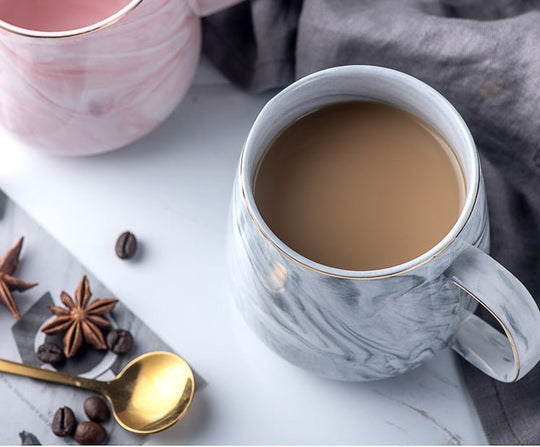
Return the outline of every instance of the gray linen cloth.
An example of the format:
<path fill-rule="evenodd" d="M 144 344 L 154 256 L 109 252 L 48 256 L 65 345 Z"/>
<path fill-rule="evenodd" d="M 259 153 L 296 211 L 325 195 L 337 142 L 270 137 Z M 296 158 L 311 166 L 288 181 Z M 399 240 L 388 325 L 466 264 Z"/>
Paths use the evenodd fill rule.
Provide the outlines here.
<path fill-rule="evenodd" d="M 540 298 L 540 1 L 511 0 L 250 0 L 207 18 L 203 23 L 205 53 L 237 85 L 254 92 L 283 86 L 309 73 L 332 66 L 352 64 L 380 65 L 400 70 L 421 79 L 445 95 L 456 107 L 469 125 L 479 149 L 486 182 L 491 223 L 492 255 L 518 277 L 536 298 Z M 504 384 L 494 381 L 463 361 L 464 375 L 489 440 L 493 444 L 540 444 L 540 365 L 517 384 Z"/>

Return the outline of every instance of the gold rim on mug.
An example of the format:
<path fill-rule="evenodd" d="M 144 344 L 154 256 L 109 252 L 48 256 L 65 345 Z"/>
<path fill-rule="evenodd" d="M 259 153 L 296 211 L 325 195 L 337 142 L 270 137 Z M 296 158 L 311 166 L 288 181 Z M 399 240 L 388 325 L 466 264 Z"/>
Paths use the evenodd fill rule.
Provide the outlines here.
<path fill-rule="evenodd" d="M 41 31 L 24 28 L 11 24 L 1 19 L 0 20 L 0 28 L 8 32 L 26 37 L 37 38 L 55 39 L 77 37 L 98 31 L 111 25 L 123 18 L 143 2 L 143 0 L 131 0 L 130 3 L 112 15 L 100 21 L 85 27 L 63 31 Z"/>
<path fill-rule="evenodd" d="M 336 278 L 358 280 L 369 280 L 382 279 L 397 276 L 414 270 L 426 264 L 438 256 L 450 246 L 459 236 L 469 221 L 476 204 L 479 192 L 479 182 L 476 182 L 476 186 L 473 203 L 464 221 L 456 235 L 449 241 L 438 251 L 428 258 L 416 264 L 402 270 L 391 273 L 375 276 L 352 276 L 336 274 L 308 265 L 286 252 L 273 241 L 271 236 L 267 234 L 259 224 L 247 198 L 244 184 L 242 180 L 243 175 L 246 146 L 244 145 L 240 158 L 239 174 L 238 178 L 240 185 L 242 199 L 251 218 L 256 228 L 267 241 L 281 253 L 289 259 L 301 266 L 317 273 Z M 480 164 L 478 155 L 476 152 L 478 178 L 480 178 Z M 289 247 L 294 254 L 296 252 Z"/>

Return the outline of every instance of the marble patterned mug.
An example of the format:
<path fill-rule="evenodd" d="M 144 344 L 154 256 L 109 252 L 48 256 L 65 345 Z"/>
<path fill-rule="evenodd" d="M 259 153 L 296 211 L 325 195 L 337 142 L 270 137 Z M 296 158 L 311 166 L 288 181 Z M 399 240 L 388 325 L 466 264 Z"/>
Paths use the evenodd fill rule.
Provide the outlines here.
<path fill-rule="evenodd" d="M 516 381 L 529 372 L 540 359 L 540 312 L 529 292 L 513 275 L 489 256 L 489 226 L 485 189 L 475 144 L 466 125 L 454 107 L 438 92 L 411 76 L 387 68 L 368 66 L 346 66 L 327 69 L 301 79 L 279 93 L 260 112 L 247 138 L 234 184 L 229 235 L 229 253 L 236 301 L 246 320 L 265 343 L 290 362 L 330 378 L 355 381 L 382 379 L 409 371 L 448 346 L 490 376 L 505 382 Z M 462 166 L 467 184 L 466 197 L 460 216 L 451 230 L 439 243 L 417 258 L 389 268 L 367 271 L 347 271 L 318 264 L 294 251 L 277 238 L 261 217 L 254 200 L 253 185 L 259 162 L 272 141 L 289 124 L 309 112 L 328 104 L 352 100 L 366 100 L 387 103 L 410 112 L 434 127 L 450 144 Z M 487 308 L 499 323 L 503 333 L 473 314 L 478 303 Z"/>
<path fill-rule="evenodd" d="M 63 15 L 63 8 L 73 7 L 77 0 L 31 0 L 0 0 L 0 125 L 28 145 L 45 152 L 66 155 L 89 155 L 108 151 L 127 145 L 157 127 L 175 108 L 187 90 L 197 67 L 201 43 L 201 26 L 199 17 L 238 2 L 239 0 L 96 0 L 95 2 L 112 2 L 120 8 L 111 15 L 93 23 L 67 30 L 40 30 L 26 28 L 2 19 L 27 17 L 26 22 L 55 21 L 54 15 Z"/>

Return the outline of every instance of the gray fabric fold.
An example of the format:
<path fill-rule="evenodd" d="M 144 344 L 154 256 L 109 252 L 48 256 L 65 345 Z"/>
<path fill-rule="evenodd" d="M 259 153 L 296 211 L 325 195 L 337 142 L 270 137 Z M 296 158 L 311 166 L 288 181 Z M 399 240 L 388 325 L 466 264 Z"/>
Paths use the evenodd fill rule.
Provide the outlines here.
<path fill-rule="evenodd" d="M 456 107 L 469 125 L 479 149 L 486 180 L 492 232 L 492 255 L 523 281 L 534 297 L 540 298 L 540 1 L 502 0 L 251 0 L 207 18 L 203 21 L 204 51 L 233 82 L 245 89 L 255 92 L 283 86 L 309 73 L 336 65 L 359 64 L 381 65 L 403 71 L 419 78 L 443 93 Z M 502 384 L 494 381 L 463 362 L 465 378 L 490 442 L 494 444 L 540 444 L 540 366 L 517 384 Z"/>

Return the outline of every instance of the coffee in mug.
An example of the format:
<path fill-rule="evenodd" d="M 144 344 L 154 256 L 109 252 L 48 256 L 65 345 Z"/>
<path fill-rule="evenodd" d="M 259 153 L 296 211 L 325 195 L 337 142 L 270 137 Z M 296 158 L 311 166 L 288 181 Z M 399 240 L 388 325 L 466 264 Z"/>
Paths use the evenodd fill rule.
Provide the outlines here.
<path fill-rule="evenodd" d="M 345 270 L 374 270 L 394 266 L 415 258 L 439 243 L 455 224 L 462 210 L 466 190 L 464 176 L 456 156 L 448 143 L 433 127 L 410 113 L 390 105 L 366 101 L 352 101 L 325 106 L 296 120 L 272 142 L 260 165 L 255 184 L 255 200 L 262 217 L 273 232 L 293 250 L 318 263 Z"/>

